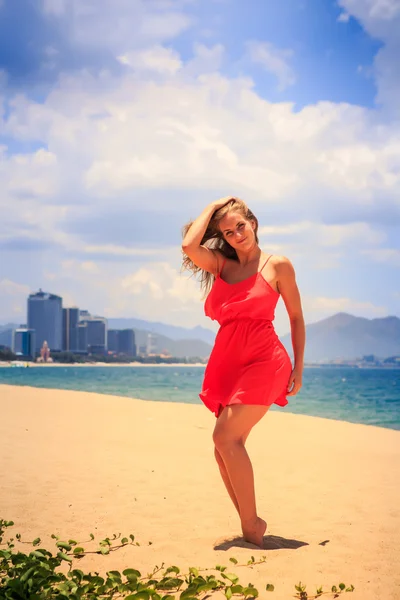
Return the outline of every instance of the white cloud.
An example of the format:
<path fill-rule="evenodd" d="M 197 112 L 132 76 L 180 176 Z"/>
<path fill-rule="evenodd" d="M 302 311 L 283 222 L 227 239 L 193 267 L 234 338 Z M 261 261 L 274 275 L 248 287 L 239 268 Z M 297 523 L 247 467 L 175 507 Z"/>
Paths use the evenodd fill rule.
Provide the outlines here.
<path fill-rule="evenodd" d="M 154 0 L 81 0 L 74 2 L 71 10 L 67 10 L 71 4 L 64 0 L 44 0 L 43 7 L 44 12 L 51 17 L 58 17 L 61 21 L 65 14 L 75 42 L 82 47 L 91 48 L 107 48 L 116 55 L 123 53 L 150 43 L 161 42 L 172 39 L 190 27 L 192 23 L 190 17 L 182 10 L 186 1 L 161 2 Z"/>
<path fill-rule="evenodd" d="M 3 158 L 0 162 L 0 177 L 3 176 L 8 182 L 8 191 L 19 195 L 38 196 L 42 197 L 47 196 L 52 196 L 58 191 L 57 172 L 57 159 L 56 155 L 43 149 L 40 149 L 32 154 L 14 154 L 9 159 Z"/>
<path fill-rule="evenodd" d="M 76 78 L 63 78 L 58 86 L 42 106 L 19 97 L 15 100 L 11 114 L 3 126 L 5 134 L 24 139 L 40 139 L 57 158 L 60 180 L 74 190 L 73 195 L 104 198 L 142 187 L 157 189 L 165 188 L 198 189 L 200 182 L 205 180 L 212 189 L 234 189 L 246 198 L 254 197 L 256 201 L 281 201 L 291 195 L 303 196 L 310 187 L 309 204 L 316 189 L 336 190 L 338 208 L 350 201 L 373 204 L 382 193 L 398 196 L 400 183 L 396 157 L 400 148 L 399 136 L 396 127 L 386 125 L 366 109 L 343 104 L 321 103 L 295 113 L 289 104 L 269 104 L 253 91 L 249 80 L 231 80 L 215 74 L 192 78 L 187 75 L 184 66 L 171 80 L 167 77 L 164 81 L 140 81 L 132 74 L 119 81 L 105 76 L 95 79 L 84 73 Z M 84 181 L 88 189 L 81 188 Z"/>
<path fill-rule="evenodd" d="M 200 323 L 211 326 L 203 317 L 198 284 L 178 272 L 180 234 L 176 228 L 176 249 L 164 244 L 161 236 L 159 247 L 135 243 L 134 210 L 169 210 L 178 215 L 182 225 L 215 196 L 233 192 L 243 197 L 256 212 L 279 214 L 278 223 L 286 216 L 287 226 L 261 226 L 262 247 L 294 259 L 306 270 L 338 268 L 347 260 L 344 248 L 354 247 L 354 254 L 373 251 L 372 257 L 398 265 L 398 250 L 381 248 L 386 241 L 377 220 L 398 210 L 400 194 L 399 147 L 400 132 L 396 121 L 388 122 L 379 112 L 356 106 L 323 102 L 296 111 L 290 103 L 269 103 L 258 95 L 250 78 L 229 79 L 215 71 L 224 59 L 223 46 L 195 46 L 195 57 L 187 62 L 157 41 L 141 53 L 135 49 L 123 53 L 133 62 L 119 80 L 104 72 L 97 77 L 85 72 L 63 76 L 42 105 L 18 95 L 11 101 L 9 111 L 0 118 L 0 133 L 42 149 L 9 157 L 5 148 L 0 159 L 1 208 L 0 241 L 11 242 L 17 238 L 54 244 L 55 251 L 41 253 L 36 263 L 43 261 L 43 277 L 49 277 L 55 290 L 71 302 L 109 316 L 138 316 L 190 326 Z M 122 223 L 132 218 L 132 244 L 110 243 L 105 221 L 103 239 L 64 228 L 70 215 L 98 215 L 111 207 Z M 371 303 L 351 301 L 352 291 L 343 290 L 344 297 L 310 306 L 308 317 L 316 310 L 366 312 L 384 309 Z M 329 300 L 330 290 L 318 289 L 318 295 Z M 138 76 L 134 61 L 147 74 Z M 323 222 L 328 212 L 329 222 L 344 223 L 329 225 Z"/>
<path fill-rule="evenodd" d="M 338 22 L 347 23 L 348 23 L 350 19 L 350 15 L 348 13 L 344 12 L 342 12 L 338 17 Z"/>
<path fill-rule="evenodd" d="M 282 91 L 296 82 L 296 78 L 293 70 L 289 63 L 293 55 L 292 51 L 288 49 L 281 49 L 277 48 L 272 44 L 268 42 L 260 42 L 252 41 L 247 43 L 247 52 L 249 57 L 252 62 L 259 64 L 266 70 L 278 78 L 278 89 Z"/>
<path fill-rule="evenodd" d="M 396 267 L 400 267 L 400 249 L 396 248 L 381 248 L 373 250 L 364 250 L 362 253 L 368 256 L 373 262 L 380 263 L 385 263 L 391 266 Z"/>
<path fill-rule="evenodd" d="M 31 290 L 30 290 L 29 286 L 15 282 L 9 279 L 2 279 L 0 282 L 0 315 L 3 317 L 11 318 L 13 317 L 22 323 L 25 319 L 27 297 Z"/>
<path fill-rule="evenodd" d="M 374 61 L 374 72 L 378 87 L 377 102 L 383 105 L 386 110 L 390 111 L 398 118 L 400 114 L 400 38 L 399 34 L 400 28 L 400 0 L 339 0 L 339 4 L 347 13 L 356 18 L 372 37 L 383 42 L 383 46 L 378 52 Z"/>
<path fill-rule="evenodd" d="M 276 237 L 290 238 L 291 243 L 296 240 L 303 243 L 306 238 L 309 244 L 319 248 L 343 246 L 349 244 L 353 247 L 363 245 L 374 245 L 382 243 L 386 238 L 386 234 L 381 231 L 375 230 L 372 226 L 367 223 L 359 223 L 355 222 L 339 225 L 328 225 L 321 223 L 317 223 L 306 221 L 280 226 L 263 226 L 258 229 L 259 236 Z"/>
<path fill-rule="evenodd" d="M 17 283 L 13 281 L 6 279 L 2 279 L 0 282 L 0 295 L 3 294 L 10 296 L 18 296 L 22 294 L 28 294 L 30 290 L 27 285 Z"/>
<path fill-rule="evenodd" d="M 113 256 L 140 256 L 144 257 L 149 256 L 156 256 L 160 254 L 160 249 L 144 248 L 131 247 L 123 246 L 119 246 L 111 244 L 107 244 L 103 245 L 85 245 L 80 248 L 84 253 L 91 254 L 99 254 Z"/>
<path fill-rule="evenodd" d="M 175 74 L 182 66 L 179 54 L 170 48 L 165 48 L 161 46 L 156 46 L 154 47 L 130 52 L 126 54 L 119 56 L 118 59 L 121 63 L 129 66 L 138 71 L 144 71 L 148 70 L 163 73 Z"/>
<path fill-rule="evenodd" d="M 387 308 L 383 306 L 377 306 L 368 301 L 360 301 L 345 297 L 340 297 L 336 298 L 319 296 L 314 298 L 305 298 L 303 302 L 306 310 L 312 312 L 315 316 L 315 313 L 323 313 L 324 315 L 328 315 L 339 312 L 346 312 L 361 315 L 366 317 L 387 316 Z"/>

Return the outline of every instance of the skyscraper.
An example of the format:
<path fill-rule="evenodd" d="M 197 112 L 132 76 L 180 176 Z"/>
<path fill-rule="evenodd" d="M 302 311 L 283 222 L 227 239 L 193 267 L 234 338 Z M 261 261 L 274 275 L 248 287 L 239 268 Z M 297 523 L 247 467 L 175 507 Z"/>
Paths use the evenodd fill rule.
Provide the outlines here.
<path fill-rule="evenodd" d="M 107 347 L 109 352 L 113 352 L 117 354 L 123 354 L 132 357 L 136 356 L 135 334 L 133 329 L 127 329 L 121 330 L 113 329 L 109 329 L 107 335 Z"/>
<path fill-rule="evenodd" d="M 78 352 L 83 354 L 87 354 L 88 350 L 88 331 L 87 324 L 82 322 L 80 322 L 77 327 L 77 333 L 78 345 L 77 350 Z"/>
<path fill-rule="evenodd" d="M 36 346 L 35 341 L 36 333 L 34 330 L 21 327 L 13 331 L 12 344 L 12 350 L 15 354 L 34 358 L 36 351 Z"/>
<path fill-rule="evenodd" d="M 79 347 L 78 342 L 78 326 L 80 315 L 79 308 L 63 308 L 63 329 L 62 350 L 70 352 L 74 352 L 78 351 Z"/>
<path fill-rule="evenodd" d="M 118 336 L 118 352 L 132 357 L 137 355 L 136 354 L 135 335 L 133 329 L 125 329 L 119 331 Z"/>
<path fill-rule="evenodd" d="M 106 352 L 107 346 L 107 320 L 103 317 L 92 316 L 81 321 L 82 324 L 86 324 L 87 328 L 87 349 L 89 353 L 96 354 L 102 354 Z"/>
<path fill-rule="evenodd" d="M 108 330 L 107 341 L 107 348 L 109 352 L 119 353 L 118 346 L 118 338 L 119 330 L 115 329 L 110 329 Z"/>
<path fill-rule="evenodd" d="M 32 329 L 36 331 L 35 348 L 37 353 L 43 345 L 44 341 L 47 341 L 48 345 L 51 350 L 60 351 L 62 348 L 62 298 L 53 294 L 44 292 L 40 289 L 37 293 L 29 295 L 28 300 L 28 329 Z"/>

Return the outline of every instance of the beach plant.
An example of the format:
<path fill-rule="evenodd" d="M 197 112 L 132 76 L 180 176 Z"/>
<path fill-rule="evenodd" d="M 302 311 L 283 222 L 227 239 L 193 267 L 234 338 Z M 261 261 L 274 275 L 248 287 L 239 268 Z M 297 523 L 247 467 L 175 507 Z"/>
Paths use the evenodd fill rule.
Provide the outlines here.
<path fill-rule="evenodd" d="M 24 541 L 19 533 L 3 542 L 5 532 L 14 526 L 14 522 L 0 519 L 0 600 L 9 600 L 98 600 L 102 599 L 117 600 L 192 600 L 205 598 L 217 591 L 222 592 L 228 600 L 235 598 L 250 600 L 259 597 L 259 590 L 251 583 L 242 586 L 237 575 L 228 571 L 227 566 L 217 565 L 212 568 L 202 568 L 190 567 L 187 573 L 181 573 L 180 567 L 161 564 L 145 575 L 135 568 L 124 569 L 121 574 L 118 570 L 108 570 L 103 578 L 98 572 L 86 573 L 72 565 L 87 554 L 107 555 L 127 545 L 140 546 L 132 533 L 127 537 L 115 534 L 100 541 L 96 550 L 87 550 L 81 545 L 95 541 L 94 535 L 90 533 L 88 541 L 80 542 L 71 539 L 64 541 L 52 533 L 55 546 L 55 554 L 44 548 L 40 547 L 41 539 L 37 538 L 32 541 Z M 314 596 L 307 595 L 305 586 L 300 583 L 296 588 L 296 598 L 303 600 L 310 600 L 327 593 L 320 588 Z M 229 560 L 237 567 L 250 567 L 266 562 L 267 556 L 262 556 L 258 561 L 253 555 L 246 563 L 240 563 L 233 556 Z M 352 591 L 354 587 L 348 588 L 343 583 L 332 587 L 333 598 L 345 591 Z M 17 550 L 14 542 L 30 546 L 34 549 L 27 553 Z M 274 592 L 274 585 L 269 583 L 265 587 L 265 591 Z M 60 567 L 66 563 L 68 567 L 66 574 Z"/>

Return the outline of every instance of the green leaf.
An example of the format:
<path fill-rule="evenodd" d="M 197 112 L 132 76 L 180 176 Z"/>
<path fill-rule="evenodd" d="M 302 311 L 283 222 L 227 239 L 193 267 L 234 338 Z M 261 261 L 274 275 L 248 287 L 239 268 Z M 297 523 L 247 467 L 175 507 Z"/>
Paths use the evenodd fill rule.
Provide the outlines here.
<path fill-rule="evenodd" d="M 94 540 L 95 539 L 93 534 L 91 532 L 90 535 L 91 540 Z"/>
<path fill-rule="evenodd" d="M 74 540 L 68 540 L 68 542 L 70 545 L 74 545 L 76 546 L 78 542 Z"/>
<path fill-rule="evenodd" d="M 28 555 L 34 557 L 41 559 L 41 558 L 45 559 L 46 558 L 46 554 L 39 550 L 35 550 L 37 551 L 33 551 Z"/>
<path fill-rule="evenodd" d="M 20 582 L 22 583 L 26 582 L 35 571 L 36 569 L 36 567 L 30 567 L 20 578 Z"/>
<path fill-rule="evenodd" d="M 100 553 L 103 555 L 108 555 L 110 552 L 110 550 L 108 546 L 105 546 L 100 548 Z"/>
<path fill-rule="evenodd" d="M 123 575 L 125 575 L 129 582 L 130 581 L 136 580 L 141 577 L 141 573 L 137 570 L 130 568 L 123 570 Z"/>
<path fill-rule="evenodd" d="M 225 595 L 227 599 L 228 600 L 230 600 L 231 599 L 233 594 L 232 589 L 231 587 L 227 587 L 225 591 Z"/>
<path fill-rule="evenodd" d="M 65 542 L 57 542 L 56 545 L 59 548 L 66 549 L 64 550 L 70 551 L 71 549 L 71 545 Z"/>
<path fill-rule="evenodd" d="M 257 598 L 259 594 L 258 590 L 253 586 L 251 585 L 247 586 L 249 587 L 244 588 L 243 593 L 246 599 L 248 597 L 254 598 Z"/>
<path fill-rule="evenodd" d="M 196 596 L 192 594 L 196 594 L 196 591 L 192 589 L 187 589 L 182 592 L 179 597 L 180 599 L 181 600 L 196 600 Z"/>
<path fill-rule="evenodd" d="M 179 575 L 180 571 L 179 567 L 175 566 L 170 566 L 172 567 L 168 567 L 165 571 L 165 575 L 166 574 L 173 572 Z"/>
<path fill-rule="evenodd" d="M 167 590 L 176 588 L 182 585 L 183 581 L 182 579 L 176 578 L 163 578 L 158 584 L 155 588 L 162 590 Z"/>
<path fill-rule="evenodd" d="M 128 538 L 124 537 L 123 539 L 122 537 L 121 544 L 123 545 L 127 544 L 129 542 Z"/>
<path fill-rule="evenodd" d="M 70 572 L 70 576 L 78 580 L 78 582 L 79 584 L 82 580 L 84 576 L 84 572 L 78 569 L 75 569 Z"/>
<path fill-rule="evenodd" d="M 233 585 L 232 587 L 231 585 L 232 593 L 235 594 L 243 594 L 243 586 L 241 585 Z"/>
<path fill-rule="evenodd" d="M 72 562 L 72 559 L 64 553 L 62 552 L 58 552 L 57 555 L 57 557 L 63 560 L 68 562 Z"/>
<path fill-rule="evenodd" d="M 339 586 L 339 588 L 343 591 L 346 587 L 344 583 L 340 583 Z"/>
<path fill-rule="evenodd" d="M 236 558 L 232 557 L 228 559 L 230 560 L 230 561 L 235 564 L 238 564 L 238 560 Z"/>
<path fill-rule="evenodd" d="M 147 590 L 143 590 L 143 591 L 138 592 L 135 594 L 130 595 L 125 598 L 125 600 L 150 600 L 151 596 L 149 592 Z"/>
<path fill-rule="evenodd" d="M 83 547 L 76 546 L 73 551 L 74 556 L 75 555 L 79 555 L 84 554 L 85 551 Z"/>
<path fill-rule="evenodd" d="M 267 584 L 266 587 L 266 591 L 271 592 L 275 591 L 273 590 L 275 589 L 273 584 Z"/>
<path fill-rule="evenodd" d="M 225 574 L 227 579 L 231 581 L 234 585 L 235 584 L 237 583 L 239 579 L 237 575 L 230 573 L 226 573 L 228 574 Z"/>
<path fill-rule="evenodd" d="M 41 543 L 41 539 L 39 538 L 35 538 L 37 539 L 33 540 L 32 545 L 35 546 L 39 545 Z"/>

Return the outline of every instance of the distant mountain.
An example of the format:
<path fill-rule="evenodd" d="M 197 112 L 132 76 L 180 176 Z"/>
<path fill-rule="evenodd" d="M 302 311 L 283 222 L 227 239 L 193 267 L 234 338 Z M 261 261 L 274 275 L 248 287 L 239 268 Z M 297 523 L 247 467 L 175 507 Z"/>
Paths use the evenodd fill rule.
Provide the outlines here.
<path fill-rule="evenodd" d="M 305 358 L 306 361 L 323 361 L 339 359 L 352 359 L 371 354 L 382 358 L 400 354 L 400 319 L 394 316 L 372 319 L 358 317 L 345 313 L 338 313 L 333 316 L 306 326 L 306 332 L 307 336 Z M 292 354 L 290 333 L 281 338 L 288 351 Z"/>
<path fill-rule="evenodd" d="M 199 326 L 190 329 L 178 326 L 169 325 L 159 322 L 155 322 L 132 318 L 111 318 L 107 320 L 109 329 L 120 329 L 131 328 L 160 334 L 174 340 L 201 340 L 209 344 L 214 344 L 215 334 L 212 330 Z"/>
<path fill-rule="evenodd" d="M 212 349 L 212 345 L 197 339 L 191 339 L 173 340 L 167 337 L 157 333 L 156 336 L 155 350 L 159 353 L 165 351 L 169 352 L 172 356 L 181 358 L 188 357 L 200 357 L 204 358 L 208 357 Z M 154 331 L 150 332 L 147 330 L 141 330 L 134 328 L 135 334 L 136 346 L 146 345 L 148 333 L 155 333 Z"/>

